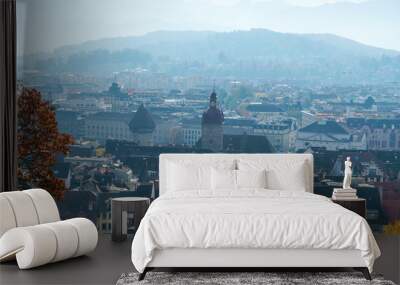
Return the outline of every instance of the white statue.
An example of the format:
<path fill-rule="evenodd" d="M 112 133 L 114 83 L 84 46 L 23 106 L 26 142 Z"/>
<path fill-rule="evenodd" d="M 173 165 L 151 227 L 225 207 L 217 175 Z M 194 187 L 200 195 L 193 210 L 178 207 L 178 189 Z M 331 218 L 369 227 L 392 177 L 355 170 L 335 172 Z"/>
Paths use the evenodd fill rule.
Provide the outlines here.
<path fill-rule="evenodd" d="M 351 188 L 352 170 L 352 162 L 350 161 L 350 157 L 347 157 L 347 158 L 344 164 L 345 164 L 344 177 L 343 185 L 343 189 L 353 189 Z"/>

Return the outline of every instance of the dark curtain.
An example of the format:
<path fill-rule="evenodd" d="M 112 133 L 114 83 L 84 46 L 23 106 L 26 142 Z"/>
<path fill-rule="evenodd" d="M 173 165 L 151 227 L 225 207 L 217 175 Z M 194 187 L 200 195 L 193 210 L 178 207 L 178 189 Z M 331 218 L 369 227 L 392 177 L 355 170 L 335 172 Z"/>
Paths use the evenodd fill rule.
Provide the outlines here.
<path fill-rule="evenodd" d="M 16 190 L 17 176 L 17 153 L 16 130 L 17 126 L 16 111 L 16 5 L 15 0 L 0 0 L 0 114 L 1 118 L 0 127 L 0 191 L 12 191 Z"/>

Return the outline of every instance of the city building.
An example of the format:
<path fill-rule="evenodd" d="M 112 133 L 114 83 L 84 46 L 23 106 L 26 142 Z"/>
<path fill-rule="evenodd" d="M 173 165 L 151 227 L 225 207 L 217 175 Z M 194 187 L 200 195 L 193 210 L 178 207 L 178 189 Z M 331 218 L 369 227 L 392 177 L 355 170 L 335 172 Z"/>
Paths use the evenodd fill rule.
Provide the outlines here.
<path fill-rule="evenodd" d="M 92 113 L 105 111 L 109 111 L 109 105 L 101 98 L 97 98 L 93 96 L 87 96 L 84 94 L 71 94 L 65 98 L 56 100 L 53 103 L 61 110 L 66 110 L 73 111 L 81 113 Z"/>
<path fill-rule="evenodd" d="M 181 127 L 177 118 L 169 117 L 165 116 L 160 118 L 154 118 L 155 123 L 156 127 L 154 131 L 154 145 L 168 145 L 183 144 L 183 139 L 181 135 Z"/>
<path fill-rule="evenodd" d="M 223 134 L 236 135 L 246 134 L 250 135 L 254 134 L 254 129 L 257 124 L 255 120 L 253 119 L 244 118 L 240 117 L 234 118 L 236 117 L 232 117 L 228 118 L 224 118 L 223 130 Z"/>
<path fill-rule="evenodd" d="M 249 113 L 259 121 L 262 122 L 266 122 L 274 118 L 284 115 L 285 111 L 279 106 L 274 104 L 264 103 L 253 103 L 251 104 L 250 104 L 246 107 L 246 111 Z"/>
<path fill-rule="evenodd" d="M 367 119 L 363 129 L 365 132 L 367 137 L 368 149 L 373 150 L 381 150 L 394 151 L 400 150 L 400 119 L 372 119 L 368 120 Z"/>
<path fill-rule="evenodd" d="M 351 132 L 355 132 L 362 133 L 366 135 L 367 145 L 368 150 L 395 151 L 400 150 L 400 119 L 377 119 L 355 118 L 348 118 L 346 121 L 346 126 Z"/>
<path fill-rule="evenodd" d="M 104 143 L 106 139 L 134 140 L 134 136 L 129 127 L 129 123 L 135 115 L 132 113 L 127 113 L 105 112 L 100 112 L 87 116 L 85 123 L 85 138 L 90 139 L 97 140 L 100 142 Z"/>
<path fill-rule="evenodd" d="M 80 139 L 85 133 L 84 124 L 84 120 L 80 114 L 79 112 L 73 111 L 60 110 L 56 110 L 55 115 L 56 113 L 57 124 L 58 130 L 62 133 L 66 133 L 72 135 L 75 140 Z"/>
<path fill-rule="evenodd" d="M 322 147 L 328 150 L 333 150 L 366 149 L 366 140 L 365 136 L 360 137 L 354 137 L 338 123 L 332 120 L 322 120 L 313 123 L 307 126 L 302 128 L 297 131 L 296 146 L 296 150 L 306 149 L 310 147 Z"/>
<path fill-rule="evenodd" d="M 296 133 L 291 124 L 286 123 L 282 122 L 275 122 L 277 123 L 260 124 L 256 126 L 255 125 L 254 134 L 258 135 L 262 135 L 268 138 L 268 139 L 274 148 L 277 152 L 288 152 L 293 149 L 295 145 Z"/>
<path fill-rule="evenodd" d="M 221 151 L 223 147 L 223 129 L 222 125 L 224 120 L 224 116 L 222 111 L 217 107 L 217 95 L 214 89 L 210 96 L 209 108 L 203 113 L 202 118 L 202 129 L 201 146 L 203 149 L 207 149 L 216 152 Z"/>
<path fill-rule="evenodd" d="M 133 141 L 139 145 L 146 146 L 150 146 L 154 145 L 154 133 L 156 125 L 149 111 L 145 108 L 143 104 L 141 104 L 132 119 L 129 123 L 129 128 L 133 135 Z"/>
<path fill-rule="evenodd" d="M 181 120 L 182 127 L 181 128 L 183 136 L 183 144 L 192 147 L 194 147 L 201 137 L 202 136 L 201 119 L 202 118 L 186 118 Z"/>
<path fill-rule="evenodd" d="M 115 82 L 114 81 L 106 93 L 105 91 L 105 100 L 106 104 L 111 106 L 111 111 L 114 112 L 129 112 L 130 110 L 130 100 L 127 93 L 122 92 L 121 87 Z"/>

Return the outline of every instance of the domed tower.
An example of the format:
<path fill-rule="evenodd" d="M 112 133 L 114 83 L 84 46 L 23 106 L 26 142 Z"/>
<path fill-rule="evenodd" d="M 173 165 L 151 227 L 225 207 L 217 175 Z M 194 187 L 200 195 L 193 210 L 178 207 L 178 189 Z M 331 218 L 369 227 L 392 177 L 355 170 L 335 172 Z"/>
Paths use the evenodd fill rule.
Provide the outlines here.
<path fill-rule="evenodd" d="M 130 129 L 133 134 L 134 140 L 138 145 L 145 146 L 153 146 L 154 142 L 153 136 L 156 125 L 151 115 L 147 109 L 141 104 L 129 124 Z"/>
<path fill-rule="evenodd" d="M 222 125 L 224 120 L 224 116 L 222 111 L 217 107 L 217 95 L 214 89 L 210 96 L 209 108 L 203 113 L 202 118 L 202 129 L 201 146 L 203 149 L 207 149 L 211 150 L 215 152 L 221 151 L 223 148 L 223 130 Z"/>

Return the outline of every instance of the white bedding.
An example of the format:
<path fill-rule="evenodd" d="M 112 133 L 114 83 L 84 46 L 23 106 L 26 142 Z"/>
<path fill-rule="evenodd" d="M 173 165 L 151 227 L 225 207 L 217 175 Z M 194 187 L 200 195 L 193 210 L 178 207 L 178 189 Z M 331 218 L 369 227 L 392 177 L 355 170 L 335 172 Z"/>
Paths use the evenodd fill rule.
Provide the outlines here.
<path fill-rule="evenodd" d="M 155 249 L 176 248 L 254 248 L 325 249 L 358 249 L 371 273 L 374 261 L 381 254 L 366 220 L 354 213 L 332 202 L 326 197 L 305 192 L 256 189 L 248 189 L 237 191 L 221 191 L 210 193 L 194 191 L 174 192 L 164 194 L 153 202 L 141 222 L 132 244 L 132 261 L 136 269 L 141 273 L 152 258 Z"/>

